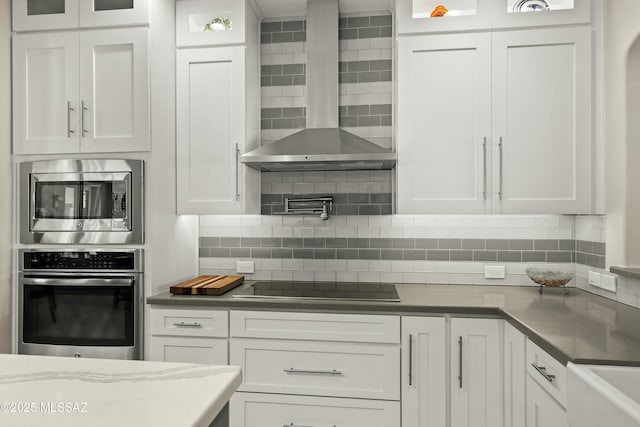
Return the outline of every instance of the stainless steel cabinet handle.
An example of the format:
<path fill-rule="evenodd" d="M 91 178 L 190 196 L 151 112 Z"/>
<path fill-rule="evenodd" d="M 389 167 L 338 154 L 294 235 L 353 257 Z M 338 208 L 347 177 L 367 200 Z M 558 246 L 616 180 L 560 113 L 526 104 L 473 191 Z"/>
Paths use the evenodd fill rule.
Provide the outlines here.
<path fill-rule="evenodd" d="M 537 365 L 536 363 L 532 363 L 532 367 L 542 375 L 545 379 L 551 383 L 553 383 L 556 377 L 555 375 L 549 374 L 546 371 L 546 367 L 542 367 Z"/>
<path fill-rule="evenodd" d="M 315 370 L 297 369 L 292 368 L 288 369 L 284 369 L 283 371 L 288 374 L 307 374 L 324 375 L 335 376 L 342 375 L 344 374 L 340 371 L 335 370 Z"/>
<path fill-rule="evenodd" d="M 89 110 L 88 109 L 85 105 L 84 99 L 82 102 L 81 100 L 81 125 L 82 137 L 84 137 L 88 132 L 85 128 L 85 112 Z"/>
<path fill-rule="evenodd" d="M 487 198 L 487 137 L 484 137 L 483 144 L 483 199 L 486 200 Z"/>
<path fill-rule="evenodd" d="M 189 323 L 181 322 L 176 322 L 178 323 L 173 323 L 174 326 L 179 327 L 198 328 L 202 327 L 202 324 L 198 322 Z"/>
<path fill-rule="evenodd" d="M 463 357 L 462 353 L 463 349 L 463 340 L 462 336 L 460 336 L 458 341 L 459 347 L 459 378 L 458 376 L 459 384 L 459 388 L 462 389 L 463 385 Z"/>
<path fill-rule="evenodd" d="M 235 164 L 236 170 L 236 201 L 237 203 L 240 199 L 239 188 L 239 159 L 240 153 L 239 146 L 240 145 L 236 144 L 236 166 Z"/>
<path fill-rule="evenodd" d="M 71 129 L 71 112 L 75 110 L 71 106 L 71 102 L 67 100 L 67 137 L 70 138 L 71 134 L 75 133 L 75 131 Z"/>
<path fill-rule="evenodd" d="M 409 386 L 412 386 L 412 379 L 413 375 L 412 368 L 413 363 L 412 359 L 413 347 L 413 338 L 411 334 L 409 336 Z"/>
<path fill-rule="evenodd" d="M 502 200 L 503 198 L 503 137 L 500 137 L 499 144 L 499 191 L 498 196 L 499 194 L 499 199 Z"/>

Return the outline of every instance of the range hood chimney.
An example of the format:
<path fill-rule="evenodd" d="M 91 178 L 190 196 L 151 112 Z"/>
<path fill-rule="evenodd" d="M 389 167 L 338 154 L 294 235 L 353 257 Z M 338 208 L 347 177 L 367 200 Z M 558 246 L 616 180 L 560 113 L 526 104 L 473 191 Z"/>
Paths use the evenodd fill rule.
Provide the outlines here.
<path fill-rule="evenodd" d="M 339 129 L 339 115 L 338 111 L 339 97 L 338 67 L 339 57 L 339 11 L 338 0 L 307 0 L 307 78 L 306 93 L 307 99 L 306 116 L 307 128 L 280 140 L 247 153 L 241 156 L 241 162 L 255 169 L 263 171 L 319 171 L 342 170 L 371 170 L 392 169 L 396 162 L 396 154 L 352 133 Z"/>

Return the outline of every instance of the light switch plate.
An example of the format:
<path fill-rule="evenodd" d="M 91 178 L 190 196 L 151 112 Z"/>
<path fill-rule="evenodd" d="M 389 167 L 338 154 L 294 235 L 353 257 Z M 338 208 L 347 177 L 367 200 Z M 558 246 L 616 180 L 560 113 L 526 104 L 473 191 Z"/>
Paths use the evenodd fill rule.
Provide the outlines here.
<path fill-rule="evenodd" d="M 237 273 L 249 274 L 253 274 L 255 271 L 255 263 L 250 261 L 239 261 L 237 262 L 236 263 L 236 269 Z"/>
<path fill-rule="evenodd" d="M 601 287 L 602 276 L 600 273 L 589 271 L 588 279 L 588 283 L 593 286 L 600 287 Z"/>
<path fill-rule="evenodd" d="M 505 279 L 506 275 L 505 268 L 505 266 L 485 266 L 485 270 L 484 275 L 485 279 Z"/>
<path fill-rule="evenodd" d="M 614 276 L 606 275 L 602 275 L 601 278 L 601 287 L 606 290 L 612 292 L 616 292 L 617 286 L 617 278 Z"/>

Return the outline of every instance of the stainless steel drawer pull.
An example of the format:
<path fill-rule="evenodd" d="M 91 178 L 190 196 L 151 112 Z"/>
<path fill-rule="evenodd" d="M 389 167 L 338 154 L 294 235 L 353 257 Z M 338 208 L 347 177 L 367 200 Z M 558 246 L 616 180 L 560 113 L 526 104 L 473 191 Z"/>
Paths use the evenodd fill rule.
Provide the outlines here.
<path fill-rule="evenodd" d="M 537 365 L 536 363 L 532 363 L 532 367 L 542 375 L 545 379 L 551 383 L 553 383 L 556 377 L 555 375 L 549 374 L 546 371 L 546 367 L 542 367 Z"/>
<path fill-rule="evenodd" d="M 342 375 L 344 374 L 340 371 L 335 370 L 315 370 L 297 369 L 292 368 L 288 369 L 284 369 L 283 371 L 288 374 L 309 374 L 322 375 L 326 375 L 335 376 Z"/>
<path fill-rule="evenodd" d="M 176 322 L 178 323 L 173 323 L 174 326 L 179 327 L 183 327 L 198 328 L 202 327 L 202 324 L 198 322 L 189 323 L 181 322 Z"/>

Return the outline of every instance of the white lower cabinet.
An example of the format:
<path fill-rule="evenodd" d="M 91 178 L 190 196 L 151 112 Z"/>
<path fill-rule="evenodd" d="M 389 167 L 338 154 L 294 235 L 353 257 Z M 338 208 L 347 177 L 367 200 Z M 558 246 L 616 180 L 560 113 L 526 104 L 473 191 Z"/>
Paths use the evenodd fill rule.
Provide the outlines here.
<path fill-rule="evenodd" d="M 243 373 L 243 382 L 230 403 L 230 427 L 303 426 L 395 427 L 400 425 L 400 316 L 390 316 L 244 311 L 232 311 L 230 317 L 231 344 L 230 349 L 230 364 L 241 366 Z"/>
<path fill-rule="evenodd" d="M 493 319 L 452 318 L 451 322 L 450 359 L 451 367 L 450 371 L 451 387 L 451 427 L 499 427 L 503 425 L 502 348 L 502 319 Z"/>
<path fill-rule="evenodd" d="M 195 363 L 225 365 L 229 364 L 228 351 L 228 333 L 229 315 L 227 310 L 212 310 L 189 308 L 161 308 L 151 307 L 150 312 L 150 346 L 147 357 L 149 360 L 182 363 Z"/>
<path fill-rule="evenodd" d="M 527 394 L 527 427 L 568 427 L 568 423 L 565 409 L 534 380 L 531 376 L 527 376 L 526 392 Z"/>
<path fill-rule="evenodd" d="M 402 346 L 403 352 L 401 368 L 402 412 L 402 427 L 441 427 L 446 425 L 446 359 L 447 355 L 446 346 L 446 318 L 412 317 L 402 317 Z"/>
<path fill-rule="evenodd" d="M 504 421 L 505 427 L 525 427 L 526 423 L 526 396 L 525 392 L 526 388 L 526 336 L 510 324 L 505 322 L 504 339 Z"/>
<path fill-rule="evenodd" d="M 236 392 L 230 402 L 230 427 L 283 427 L 288 426 L 295 427 L 310 426 L 323 427 L 327 426 L 362 427 L 391 427 L 400 426 L 400 402 L 353 399 L 328 398 L 304 396 L 265 394 Z"/>

